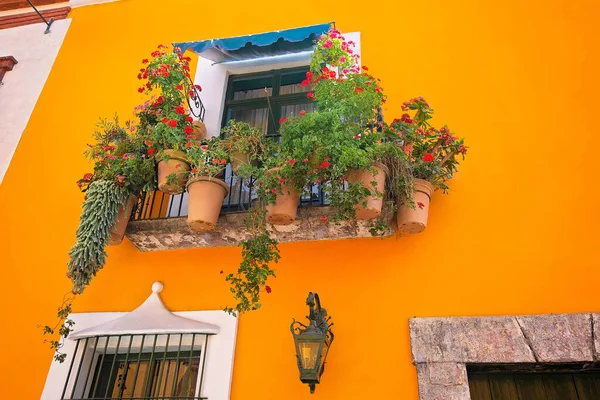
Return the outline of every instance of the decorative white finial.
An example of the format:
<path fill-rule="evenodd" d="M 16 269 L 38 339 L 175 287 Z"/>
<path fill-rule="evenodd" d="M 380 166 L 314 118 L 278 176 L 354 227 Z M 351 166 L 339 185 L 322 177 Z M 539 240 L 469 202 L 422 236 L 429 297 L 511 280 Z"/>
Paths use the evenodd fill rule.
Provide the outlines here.
<path fill-rule="evenodd" d="M 154 282 L 152 286 L 152 292 L 155 293 L 160 293 L 164 287 L 164 285 L 162 282 L 158 281 L 156 282 Z"/>

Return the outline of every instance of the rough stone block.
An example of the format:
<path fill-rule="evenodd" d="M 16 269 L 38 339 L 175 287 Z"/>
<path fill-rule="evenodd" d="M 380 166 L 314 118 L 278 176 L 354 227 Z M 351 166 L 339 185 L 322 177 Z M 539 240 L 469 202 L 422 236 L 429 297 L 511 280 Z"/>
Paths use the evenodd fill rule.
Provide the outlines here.
<path fill-rule="evenodd" d="M 415 318 L 410 320 L 409 324 L 413 359 L 413 363 L 438 362 L 483 363 L 504 363 L 535 362 L 535 358 L 514 317 L 460 317 L 456 318 Z"/>
<path fill-rule="evenodd" d="M 416 364 L 417 370 L 420 400 L 470 400 L 470 396 L 466 368 L 464 364 L 456 363 L 428 363 L 426 364 Z"/>
<path fill-rule="evenodd" d="M 131 221 L 128 226 L 126 235 L 133 244 L 141 251 L 157 251 L 186 248 L 198 248 L 232 246 L 236 246 L 249 236 L 244 224 L 245 213 L 231 213 L 220 216 L 216 229 L 210 232 L 202 233 L 195 232 L 188 227 L 186 217 L 162 219 Z M 281 242 L 293 242 L 323 240 L 332 240 L 358 238 L 372 238 L 370 231 L 372 221 L 342 221 L 338 224 L 331 222 L 323 223 L 321 219 L 324 215 L 331 219 L 336 211 L 331 207 L 306 207 L 298 209 L 298 214 L 294 223 L 286 226 L 272 225 L 268 227 L 272 236 Z M 382 219 L 386 224 L 387 228 L 383 233 L 384 238 L 390 236 L 395 232 L 394 214 L 391 203 L 386 203 L 382 212 Z"/>

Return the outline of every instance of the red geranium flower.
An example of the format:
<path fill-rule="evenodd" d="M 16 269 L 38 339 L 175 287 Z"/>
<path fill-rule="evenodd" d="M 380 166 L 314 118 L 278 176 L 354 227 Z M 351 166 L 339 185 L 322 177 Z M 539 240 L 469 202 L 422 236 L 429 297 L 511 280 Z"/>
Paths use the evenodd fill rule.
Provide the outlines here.
<path fill-rule="evenodd" d="M 156 101 L 158 104 L 162 104 L 164 101 L 164 100 L 163 96 L 159 96 Z"/>
<path fill-rule="evenodd" d="M 197 168 L 195 167 L 191 169 L 191 173 L 196 173 L 197 172 Z"/>
<path fill-rule="evenodd" d="M 430 153 L 426 153 L 422 158 L 423 161 L 426 162 L 430 162 L 434 161 L 434 158 L 432 154 Z"/>
<path fill-rule="evenodd" d="M 364 91 L 362 88 L 358 87 L 354 90 L 359 93 L 363 93 Z"/>
<path fill-rule="evenodd" d="M 183 106 L 178 106 L 177 108 L 176 106 L 176 111 L 178 114 L 183 115 L 185 112 L 185 110 Z"/>
<path fill-rule="evenodd" d="M 197 90 L 201 92 L 202 90 L 201 86 L 196 84 L 196 85 L 193 86 L 197 89 L 199 89 Z"/>
<path fill-rule="evenodd" d="M 275 188 L 273 188 L 272 191 L 273 194 L 277 194 L 277 189 Z"/>
<path fill-rule="evenodd" d="M 201 148 L 202 150 L 207 151 L 208 150 L 208 146 L 206 145 L 202 145 Z"/>
<path fill-rule="evenodd" d="M 185 119 L 186 122 L 193 122 L 193 118 L 190 116 L 186 116 Z"/>
<path fill-rule="evenodd" d="M 304 116 L 306 114 L 305 110 L 301 110 L 299 114 L 301 115 L 299 116 Z"/>
<path fill-rule="evenodd" d="M 306 96 L 309 99 L 314 100 L 314 94 L 312 92 L 308 92 Z"/>
<path fill-rule="evenodd" d="M 324 223 L 326 223 L 328 221 L 328 217 L 324 215 L 321 217 L 321 221 Z"/>
<path fill-rule="evenodd" d="M 169 126 L 175 128 L 177 125 L 177 121 L 175 120 L 170 120 L 168 123 Z"/>
<path fill-rule="evenodd" d="M 364 71 L 368 71 L 368 67 L 366 66 L 362 66 L 362 68 Z"/>
<path fill-rule="evenodd" d="M 155 151 L 155 149 L 153 148 L 149 148 L 147 152 L 148 154 L 148 156 L 152 156 L 152 155 Z"/>
<path fill-rule="evenodd" d="M 181 85 L 177 85 L 176 88 L 178 90 L 183 90 L 183 86 Z"/>
<path fill-rule="evenodd" d="M 168 123 L 169 119 L 170 118 L 164 117 L 166 118 L 163 118 L 161 122 L 164 124 Z"/>
<path fill-rule="evenodd" d="M 272 292 L 272 288 L 271 290 L 270 286 L 266 285 L 268 286 L 265 286 L 265 289 L 267 293 L 271 293 Z"/>
<path fill-rule="evenodd" d="M 83 177 L 83 178 L 86 182 L 90 182 L 93 176 L 91 173 L 86 173 Z"/>
<path fill-rule="evenodd" d="M 138 92 L 141 93 L 143 93 L 144 89 L 143 87 L 139 88 L 138 87 Z"/>
<path fill-rule="evenodd" d="M 191 126 L 187 126 L 184 128 L 184 132 L 187 134 L 189 134 L 193 133 L 193 128 Z"/>
<path fill-rule="evenodd" d="M 144 64 L 146 64 L 150 61 L 147 59 L 143 59 L 142 62 Z"/>
<path fill-rule="evenodd" d="M 291 159 L 293 160 L 289 160 L 288 163 L 288 164 L 293 165 L 295 165 L 296 161 L 295 159 Z"/>
<path fill-rule="evenodd" d="M 279 124 L 282 124 L 286 122 L 288 120 L 284 117 L 282 117 L 281 119 L 280 117 Z"/>
<path fill-rule="evenodd" d="M 330 163 L 326 160 L 320 164 L 320 168 L 323 169 L 324 169 L 330 166 Z"/>

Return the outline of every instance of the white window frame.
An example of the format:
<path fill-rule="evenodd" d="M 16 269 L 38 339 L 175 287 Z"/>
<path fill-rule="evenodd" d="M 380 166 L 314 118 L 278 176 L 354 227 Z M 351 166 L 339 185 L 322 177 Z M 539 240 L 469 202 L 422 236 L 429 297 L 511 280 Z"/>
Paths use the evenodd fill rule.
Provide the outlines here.
<path fill-rule="evenodd" d="M 230 396 L 233 366 L 238 322 L 237 318 L 230 315 L 221 310 L 212 310 L 208 311 L 193 311 L 173 312 L 174 315 L 219 326 L 220 330 L 217 335 L 209 335 L 203 376 L 199 373 L 198 380 L 203 379 L 201 397 L 206 397 L 210 400 L 229 400 Z M 67 359 L 62 363 L 53 361 L 49 371 L 41 398 L 43 400 L 55 400 L 60 399 L 67 379 L 72 358 L 75 354 L 76 340 L 67 339 L 61 351 L 67 354 Z M 74 313 L 69 316 L 75 323 L 75 329 L 78 331 L 106 323 L 129 313 L 126 312 L 98 312 L 96 313 Z M 148 332 L 149 336 L 162 333 Z M 203 355 L 205 348 L 201 349 Z"/>

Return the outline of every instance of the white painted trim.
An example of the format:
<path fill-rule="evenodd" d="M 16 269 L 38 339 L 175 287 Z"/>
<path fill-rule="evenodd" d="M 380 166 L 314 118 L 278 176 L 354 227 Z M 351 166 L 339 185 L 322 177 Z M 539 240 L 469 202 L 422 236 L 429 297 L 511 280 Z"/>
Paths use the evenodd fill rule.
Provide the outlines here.
<path fill-rule="evenodd" d="M 44 33 L 46 26 L 43 22 L 0 30 L 0 53 L 7 56 L 12 55 L 18 62 L 11 71 L 7 72 L 0 87 L 0 183 L 1 183 L 24 131 L 51 70 L 70 25 L 72 19 L 64 19 L 53 22 L 49 35 Z"/>
<path fill-rule="evenodd" d="M 237 330 L 238 319 L 220 310 L 211 310 L 209 311 L 195 311 L 173 312 L 178 316 L 219 326 L 220 330 L 219 334 L 210 336 L 208 340 L 208 347 L 206 351 L 206 360 L 201 397 L 207 397 L 211 400 L 229 400 L 230 395 Z M 70 365 L 75 351 L 76 341 L 67 339 L 61 351 L 68 355 L 64 363 L 52 362 L 41 397 L 42 400 L 53 400 L 60 399 L 67 378 Z M 75 323 L 76 332 L 85 329 L 114 320 L 129 313 L 123 312 L 100 312 L 98 313 L 76 313 L 69 316 Z"/>

